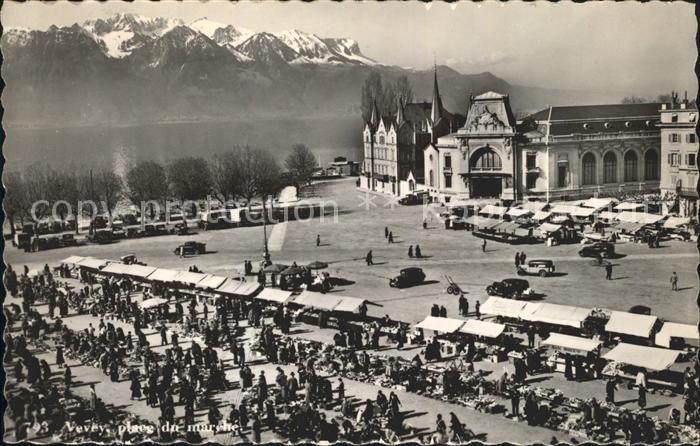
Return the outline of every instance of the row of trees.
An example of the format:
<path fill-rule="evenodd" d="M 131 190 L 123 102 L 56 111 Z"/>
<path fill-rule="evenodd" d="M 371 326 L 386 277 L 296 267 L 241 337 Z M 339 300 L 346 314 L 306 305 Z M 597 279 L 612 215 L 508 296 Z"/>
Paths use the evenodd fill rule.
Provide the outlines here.
<path fill-rule="evenodd" d="M 650 97 L 649 98 L 638 96 L 628 96 L 624 97 L 621 101 L 622 104 L 655 103 L 672 103 L 672 98 L 671 94 L 661 94 L 656 96 L 656 98 Z M 694 98 L 689 101 L 690 106 L 695 106 L 695 100 Z"/>
<path fill-rule="evenodd" d="M 364 121 L 367 122 L 370 118 L 372 105 L 375 100 L 380 113 L 384 116 L 396 115 L 397 111 L 398 98 L 401 98 L 404 104 L 414 101 L 413 90 L 408 78 L 406 75 L 401 75 L 393 82 L 384 82 L 381 75 L 377 72 L 370 72 L 362 87 L 361 106 Z"/>
<path fill-rule="evenodd" d="M 264 200 L 271 196 L 276 196 L 285 186 L 294 185 L 299 189 L 309 183 L 316 166 L 316 159 L 305 145 L 295 145 L 285 161 L 286 172 L 282 170 L 274 156 L 270 152 L 246 146 L 238 147 L 215 156 L 209 160 L 199 157 L 178 158 L 166 165 L 153 161 L 142 161 L 135 164 L 121 177 L 109 168 L 92 169 L 73 166 L 63 169 L 57 169 L 44 164 L 35 163 L 22 172 L 6 172 L 4 179 L 6 189 L 5 210 L 14 232 L 14 224 L 18 221 L 31 221 L 52 216 L 64 220 L 70 215 L 77 220 L 79 216 L 93 217 L 97 214 L 107 214 L 111 217 L 118 203 L 125 199 L 140 209 L 142 204 L 151 202 L 162 204 L 168 200 L 195 201 L 213 197 L 222 203 L 243 199 L 249 202 L 257 197 Z M 92 202 L 94 206 L 83 206 L 79 209 L 78 203 Z M 148 204 L 147 208 L 154 219 L 154 206 Z M 191 211 L 197 212 L 194 203 Z"/>

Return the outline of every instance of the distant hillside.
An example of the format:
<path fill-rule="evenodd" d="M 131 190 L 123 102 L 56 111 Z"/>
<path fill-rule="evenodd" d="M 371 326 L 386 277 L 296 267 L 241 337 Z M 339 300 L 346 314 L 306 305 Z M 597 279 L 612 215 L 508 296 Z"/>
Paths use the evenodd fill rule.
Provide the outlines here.
<path fill-rule="evenodd" d="M 419 71 L 383 65 L 363 55 L 357 42 L 346 38 L 324 38 L 298 30 L 269 33 L 252 31 L 201 19 L 188 24 L 177 20 L 118 14 L 111 17 L 60 28 L 53 26 L 46 31 L 8 30 L 0 42 L 4 58 L 3 75 L 7 85 L 3 96 L 6 126 L 57 126 L 153 122 L 215 120 L 220 121 L 247 118 L 359 116 L 361 86 L 370 71 L 377 71 L 389 81 L 403 74 L 408 75 L 417 98 L 431 98 L 432 71 Z M 617 102 L 618 98 L 606 98 L 588 93 L 512 85 L 490 73 L 462 74 L 444 66 L 439 68 L 439 80 L 445 106 L 452 111 L 465 113 L 468 94 L 491 90 L 510 94 L 514 109 L 532 111 L 550 104 Z"/>

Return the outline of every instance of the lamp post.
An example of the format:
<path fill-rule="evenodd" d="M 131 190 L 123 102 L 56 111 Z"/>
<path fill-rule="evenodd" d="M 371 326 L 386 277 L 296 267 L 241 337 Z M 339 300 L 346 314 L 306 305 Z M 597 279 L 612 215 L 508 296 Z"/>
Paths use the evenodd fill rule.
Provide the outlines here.
<path fill-rule="evenodd" d="M 267 235 L 266 224 L 267 216 L 265 203 L 265 199 L 263 197 L 263 221 L 264 243 L 264 247 L 263 260 L 264 266 L 268 266 L 272 263 L 271 258 L 269 251 Z"/>

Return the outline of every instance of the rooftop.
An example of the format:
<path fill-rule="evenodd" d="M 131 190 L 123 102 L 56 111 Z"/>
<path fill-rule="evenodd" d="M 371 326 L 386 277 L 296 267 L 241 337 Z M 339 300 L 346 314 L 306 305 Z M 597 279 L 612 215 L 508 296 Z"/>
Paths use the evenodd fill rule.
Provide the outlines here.
<path fill-rule="evenodd" d="M 532 118 L 538 121 L 568 121 L 585 120 L 608 119 L 636 118 L 649 117 L 657 117 L 662 104 L 654 102 L 655 103 L 627 104 L 578 105 L 576 106 L 553 106 L 542 110 L 532 115 Z"/>

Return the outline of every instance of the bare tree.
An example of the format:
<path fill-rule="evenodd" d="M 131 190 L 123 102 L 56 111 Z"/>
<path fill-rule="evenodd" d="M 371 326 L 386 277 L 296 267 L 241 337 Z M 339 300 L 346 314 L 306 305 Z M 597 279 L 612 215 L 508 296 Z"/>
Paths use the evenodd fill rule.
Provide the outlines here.
<path fill-rule="evenodd" d="M 651 102 L 649 99 L 643 97 L 635 96 L 627 96 L 622 99 L 621 103 L 624 104 L 635 104 Z"/>
<path fill-rule="evenodd" d="M 6 172 L 3 179 L 6 192 L 3 202 L 4 209 L 6 213 L 10 226 L 10 232 L 13 239 L 15 234 L 15 222 L 18 217 L 22 224 L 29 211 L 27 196 L 24 180 L 19 172 Z"/>
<path fill-rule="evenodd" d="M 365 80 L 365 81 L 362 87 L 361 98 L 361 109 L 364 122 L 368 122 L 370 119 L 373 103 L 376 99 L 379 108 L 380 107 L 380 103 L 383 99 L 383 92 L 382 77 L 378 72 L 372 71 Z"/>
<path fill-rule="evenodd" d="M 173 196 L 183 200 L 197 200 L 205 198 L 211 192 L 212 186 L 211 176 L 208 163 L 202 158 L 187 157 L 174 160 L 168 167 L 167 174 L 171 192 Z M 197 212 L 196 205 L 193 203 L 193 214 Z"/>
<path fill-rule="evenodd" d="M 105 207 L 104 211 L 106 211 L 111 219 L 112 217 L 112 213 L 122 196 L 122 191 L 123 185 L 119 176 L 110 168 L 100 168 L 94 175 L 94 181 L 97 194 Z"/>
<path fill-rule="evenodd" d="M 239 168 L 238 155 L 239 157 L 239 150 L 234 150 L 216 155 L 210 163 L 210 168 L 212 179 L 212 190 L 216 197 L 223 203 L 234 199 L 240 195 L 240 173 L 237 169 Z"/>
<path fill-rule="evenodd" d="M 162 202 L 167 198 L 168 192 L 168 186 L 166 172 L 162 165 L 153 161 L 145 161 L 137 164 L 128 171 L 125 178 L 126 184 L 126 195 L 129 200 L 140 209 L 143 203 L 149 201 Z M 148 208 L 152 220 L 155 216 L 155 210 L 153 206 L 149 204 Z"/>
<path fill-rule="evenodd" d="M 285 166 L 291 174 L 291 179 L 298 192 L 299 192 L 301 188 L 309 183 L 317 166 L 317 161 L 311 150 L 305 145 L 301 144 L 297 144 L 292 147 L 292 151 L 287 157 L 285 161 Z"/>
<path fill-rule="evenodd" d="M 397 78 L 395 85 L 395 90 L 397 97 L 402 99 L 403 103 L 405 104 L 413 102 L 414 96 L 412 87 L 408 78 L 406 75 L 402 75 Z"/>

